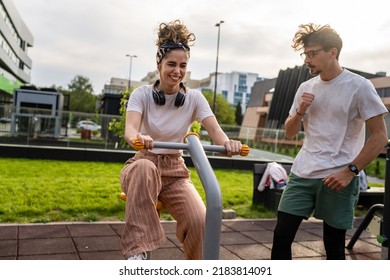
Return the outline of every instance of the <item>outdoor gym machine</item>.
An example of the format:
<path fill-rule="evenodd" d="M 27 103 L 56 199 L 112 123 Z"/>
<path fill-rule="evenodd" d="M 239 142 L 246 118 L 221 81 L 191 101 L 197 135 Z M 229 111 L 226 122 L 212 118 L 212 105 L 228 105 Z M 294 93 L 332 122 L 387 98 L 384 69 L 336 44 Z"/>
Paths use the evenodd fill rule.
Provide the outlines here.
<path fill-rule="evenodd" d="M 197 134 L 193 133 L 189 133 L 184 138 L 184 143 L 162 142 L 154 141 L 154 148 L 176 149 L 188 151 L 199 176 L 205 192 L 206 200 L 206 216 L 205 227 L 204 250 L 203 260 L 215 260 L 219 259 L 220 241 L 220 236 L 222 220 L 222 198 L 219 184 L 216 178 L 215 174 L 205 153 L 205 151 L 225 153 L 226 151 L 225 146 L 211 145 L 202 145 Z M 241 156 L 247 156 L 249 153 L 249 147 L 246 145 L 242 145 Z M 133 149 L 140 150 L 145 146 L 138 141 L 133 145 Z"/>
<path fill-rule="evenodd" d="M 363 231 L 369 227 L 370 224 L 373 229 L 372 233 L 377 235 L 377 240 L 382 246 L 381 254 L 381 258 L 385 260 L 390 260 L 390 253 L 389 251 L 390 243 L 390 181 L 390 138 L 387 143 L 386 164 L 384 203 L 382 204 L 375 204 L 370 207 L 365 217 L 348 244 L 346 248 L 351 250 Z M 380 211 L 382 212 L 382 218 L 381 218 L 374 214 Z"/>

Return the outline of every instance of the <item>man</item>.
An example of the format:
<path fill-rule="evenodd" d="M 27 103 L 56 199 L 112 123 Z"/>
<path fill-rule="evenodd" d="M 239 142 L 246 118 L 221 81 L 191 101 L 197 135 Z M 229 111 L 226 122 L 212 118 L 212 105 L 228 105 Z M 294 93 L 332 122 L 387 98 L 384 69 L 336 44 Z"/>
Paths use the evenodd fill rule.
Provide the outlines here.
<path fill-rule="evenodd" d="M 314 77 L 300 85 L 285 123 L 286 137 L 292 137 L 298 133 L 303 122 L 305 134 L 303 146 L 293 162 L 289 181 L 279 203 L 277 224 L 275 228 L 271 259 L 292 259 L 291 246 L 302 220 L 307 219 L 312 215 L 316 218 L 323 220 L 323 238 L 327 259 L 345 259 L 345 240 L 346 230 L 352 228 L 355 208 L 359 194 L 358 174 L 382 151 L 387 142 L 387 133 L 384 117 L 388 112 L 370 81 L 341 67 L 339 63 L 339 57 L 342 46 L 341 37 L 328 25 L 320 26 L 313 24 L 300 25 L 293 39 L 292 47 L 297 51 L 303 49 L 302 57 L 310 72 Z M 365 143 L 365 126 L 369 132 L 369 138 Z"/>

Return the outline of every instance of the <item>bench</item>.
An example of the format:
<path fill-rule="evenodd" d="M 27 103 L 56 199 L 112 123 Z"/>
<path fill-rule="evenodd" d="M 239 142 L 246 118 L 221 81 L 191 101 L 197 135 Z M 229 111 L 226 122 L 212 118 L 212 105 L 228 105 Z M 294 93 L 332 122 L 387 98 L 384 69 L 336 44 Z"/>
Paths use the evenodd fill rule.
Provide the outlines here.
<path fill-rule="evenodd" d="M 252 204 L 261 204 L 266 208 L 273 211 L 277 211 L 278 206 L 283 190 L 279 189 L 272 189 L 266 188 L 264 191 L 260 192 L 257 188 L 264 173 L 268 163 L 258 163 L 254 164 L 253 173 L 253 193 Z M 384 188 L 376 187 L 370 187 L 366 190 L 361 190 L 359 198 L 357 205 L 365 207 L 366 209 L 370 208 L 373 204 L 383 204 L 384 200 Z M 292 164 L 286 163 L 280 163 L 284 168 L 289 175 Z"/>

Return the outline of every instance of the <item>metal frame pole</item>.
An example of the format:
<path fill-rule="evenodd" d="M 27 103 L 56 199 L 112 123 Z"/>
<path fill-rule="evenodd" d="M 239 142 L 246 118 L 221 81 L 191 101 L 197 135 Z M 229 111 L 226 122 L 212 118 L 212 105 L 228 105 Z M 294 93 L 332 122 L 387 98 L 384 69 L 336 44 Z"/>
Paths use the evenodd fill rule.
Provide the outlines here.
<path fill-rule="evenodd" d="M 380 242 L 382 243 L 381 258 L 386 260 L 390 260 L 389 244 L 390 242 L 389 237 L 390 239 L 390 140 L 388 140 L 386 158 L 386 163 L 385 186 L 384 200 L 383 209 L 383 217 L 381 238 Z"/>
<path fill-rule="evenodd" d="M 205 191 L 206 197 L 206 217 L 203 260 L 219 260 L 220 243 L 220 237 L 222 221 L 222 198 L 219 184 L 212 168 L 201 144 L 197 136 L 193 135 L 189 135 L 186 139 L 188 144 L 188 150 L 195 167 L 197 171 Z"/>

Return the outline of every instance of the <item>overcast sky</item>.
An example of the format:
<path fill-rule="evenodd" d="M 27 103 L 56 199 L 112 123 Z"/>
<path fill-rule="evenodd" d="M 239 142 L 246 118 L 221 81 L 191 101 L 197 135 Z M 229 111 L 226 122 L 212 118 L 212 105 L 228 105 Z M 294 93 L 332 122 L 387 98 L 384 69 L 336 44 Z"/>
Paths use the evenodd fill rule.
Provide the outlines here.
<path fill-rule="evenodd" d="M 299 24 L 313 22 L 320 24 L 330 24 L 341 35 L 344 44 L 340 59 L 342 66 L 371 73 L 385 71 L 390 76 L 390 19 L 387 0 L 357 0 L 353 1 L 333 0 L 322 1 L 304 0 L 117 0 L 13 0 L 18 11 L 34 37 L 34 46 L 28 50 L 33 62 L 32 73 L 32 83 L 39 87 L 60 86 L 66 89 L 75 75 L 82 75 L 90 79 L 96 93 L 101 93 L 104 84 L 108 83 L 111 77 L 129 78 L 130 59 L 125 54 L 138 55 L 132 61 L 132 80 L 140 80 L 149 72 L 156 70 L 155 59 L 156 47 L 154 43 L 156 39 L 156 30 L 160 22 L 168 22 L 175 19 L 181 19 L 197 37 L 195 44 L 191 49 L 191 57 L 188 69 L 193 79 L 205 78 L 215 71 L 218 28 L 214 25 L 223 19 L 220 31 L 219 72 L 239 71 L 256 73 L 265 78 L 275 78 L 281 69 L 292 68 L 303 63 L 299 55 L 291 47 L 291 40 Z"/>

